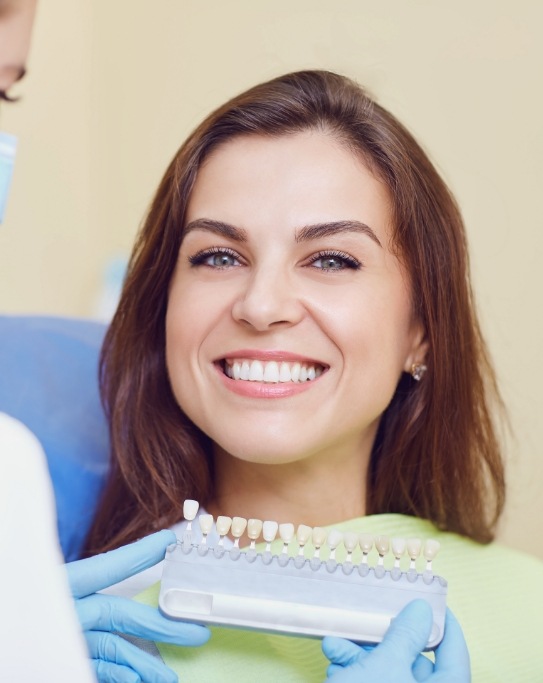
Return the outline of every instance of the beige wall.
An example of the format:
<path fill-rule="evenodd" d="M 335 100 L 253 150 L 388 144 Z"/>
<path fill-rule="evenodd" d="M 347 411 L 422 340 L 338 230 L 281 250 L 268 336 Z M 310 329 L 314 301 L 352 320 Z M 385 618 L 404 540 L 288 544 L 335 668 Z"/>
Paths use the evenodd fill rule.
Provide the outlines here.
<path fill-rule="evenodd" d="M 87 315 L 93 314 L 103 267 L 111 255 L 127 251 L 152 193 L 166 164 L 186 134 L 212 107 L 243 88 L 281 72 L 307 67 L 331 68 L 352 75 L 365 85 L 415 132 L 436 161 L 458 197 L 468 225 L 475 285 L 483 320 L 517 437 L 509 445 L 510 499 L 500 536 L 508 543 L 543 556 L 539 519 L 543 516 L 543 430 L 539 389 L 542 383 L 543 212 L 540 207 L 543 184 L 543 98 L 541 94 L 543 4 L 536 0 L 438 2 L 434 0 L 345 1 L 163 0 L 152 4 L 145 0 L 41 0 L 27 81 L 18 88 L 24 98 L 21 104 L 1 110 L 1 128 L 20 134 L 20 151 L 6 222 L 0 229 L 0 311 Z"/>

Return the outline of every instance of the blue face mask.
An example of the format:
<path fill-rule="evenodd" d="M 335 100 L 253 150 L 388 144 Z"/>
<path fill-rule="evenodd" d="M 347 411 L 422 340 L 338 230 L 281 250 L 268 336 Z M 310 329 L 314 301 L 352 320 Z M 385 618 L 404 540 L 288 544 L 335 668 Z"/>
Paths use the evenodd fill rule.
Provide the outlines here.
<path fill-rule="evenodd" d="M 3 222 L 4 214 L 12 178 L 15 156 L 16 152 L 17 138 L 14 136 L 6 133 L 0 132 L 0 224 Z"/>

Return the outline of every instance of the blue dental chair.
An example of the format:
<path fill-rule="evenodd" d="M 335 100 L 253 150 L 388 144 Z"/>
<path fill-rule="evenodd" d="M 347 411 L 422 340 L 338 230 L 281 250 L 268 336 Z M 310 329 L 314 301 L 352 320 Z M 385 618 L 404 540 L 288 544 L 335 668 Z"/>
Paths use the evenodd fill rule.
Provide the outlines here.
<path fill-rule="evenodd" d="M 66 561 L 78 559 L 108 472 L 109 449 L 107 425 L 98 395 L 98 361 L 99 351 L 106 328 L 100 323 L 76 319 L 28 316 L 0 316 L 0 410 L 18 419 L 33 431 L 45 450 L 56 501 L 59 539 Z M 32 505 L 32 501 L 26 499 L 21 491 L 21 504 Z M 5 453 L 0 453 L 0 458 L 10 457 Z"/>

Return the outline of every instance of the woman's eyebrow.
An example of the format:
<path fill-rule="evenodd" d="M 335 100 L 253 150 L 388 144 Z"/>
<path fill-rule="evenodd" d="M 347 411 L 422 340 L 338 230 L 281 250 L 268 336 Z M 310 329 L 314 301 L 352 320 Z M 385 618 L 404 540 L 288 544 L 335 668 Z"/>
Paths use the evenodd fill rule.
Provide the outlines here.
<path fill-rule="evenodd" d="M 201 218 L 203 219 L 196 219 L 187 224 L 184 231 L 185 236 L 190 232 L 197 229 L 211 232 L 239 242 L 247 242 L 248 238 L 245 230 L 220 221 Z"/>
<path fill-rule="evenodd" d="M 356 232 L 365 234 L 381 247 L 383 246 L 374 231 L 367 225 L 361 222 L 354 220 L 338 221 L 328 222 L 311 225 L 306 226 L 298 231 L 296 235 L 296 241 L 299 242 L 316 239 L 344 232 Z"/>
<path fill-rule="evenodd" d="M 305 226 L 296 232 L 296 242 L 303 242 L 329 236 L 343 232 L 356 232 L 364 234 L 371 238 L 375 243 L 382 247 L 381 243 L 374 231 L 367 225 L 361 222 L 354 220 L 345 220 L 343 221 L 335 221 L 316 224 Z M 187 224 L 184 231 L 185 236 L 190 232 L 197 229 L 211 232 L 228 238 L 238 242 L 248 242 L 248 237 L 247 233 L 244 229 L 236 227 L 224 222 L 211 219 L 200 218 L 194 220 Z"/>

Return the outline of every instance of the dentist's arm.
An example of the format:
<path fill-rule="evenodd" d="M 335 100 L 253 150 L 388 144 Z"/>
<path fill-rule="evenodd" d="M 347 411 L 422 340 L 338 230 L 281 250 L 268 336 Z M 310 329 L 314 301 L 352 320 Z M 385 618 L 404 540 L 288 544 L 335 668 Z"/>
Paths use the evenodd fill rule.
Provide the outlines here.
<path fill-rule="evenodd" d="M 328 637 L 323 640 L 322 647 L 331 664 L 328 669 L 326 683 L 420 683 L 424 681 L 428 683 L 469 683 L 471 679 L 469 655 L 462 631 L 454 615 L 449 610 L 446 617 L 444 638 L 435 652 L 435 664 L 429 659 L 421 654 L 427 642 L 432 624 L 432 614 L 430 606 L 424 600 L 416 600 L 409 604 L 394 620 L 379 646 L 364 648 L 344 639 Z"/>
<path fill-rule="evenodd" d="M 200 646 L 209 639 L 210 633 L 206 627 L 167 620 L 156 609 L 125 598 L 99 594 L 97 592 L 156 564 L 163 559 L 168 545 L 176 542 L 174 532 L 164 530 L 151 535 L 137 542 L 95 557 L 66 564 L 71 590 L 97 678 L 102 683 L 140 683 L 176 683 L 177 675 L 156 658 L 146 653 L 116 634 L 121 633 L 156 641 L 188 646 Z"/>

